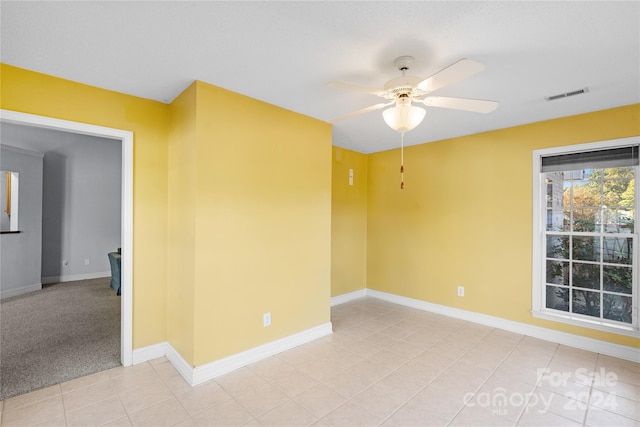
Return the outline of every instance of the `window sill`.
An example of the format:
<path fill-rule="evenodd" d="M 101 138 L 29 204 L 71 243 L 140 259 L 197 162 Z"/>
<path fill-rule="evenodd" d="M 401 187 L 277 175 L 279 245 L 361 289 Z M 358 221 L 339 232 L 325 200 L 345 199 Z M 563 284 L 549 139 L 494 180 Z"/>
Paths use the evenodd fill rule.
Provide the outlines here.
<path fill-rule="evenodd" d="M 0 231 L 0 234 L 16 234 L 21 233 L 21 231 Z"/>
<path fill-rule="evenodd" d="M 582 317 L 552 313 L 545 311 L 532 310 L 533 317 L 562 323 L 597 330 L 636 338 L 640 338 L 640 330 L 631 326 L 624 326 L 596 320 L 585 319 Z"/>

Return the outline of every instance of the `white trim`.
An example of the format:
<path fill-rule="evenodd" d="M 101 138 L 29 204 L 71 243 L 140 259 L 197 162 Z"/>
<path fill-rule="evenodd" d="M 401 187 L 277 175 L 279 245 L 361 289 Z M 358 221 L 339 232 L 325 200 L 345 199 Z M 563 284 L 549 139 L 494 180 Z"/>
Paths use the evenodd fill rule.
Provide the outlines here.
<path fill-rule="evenodd" d="M 539 284 L 542 283 L 542 274 L 541 270 L 542 262 L 542 230 L 544 230 L 543 219 L 541 212 L 541 192 L 542 185 L 541 162 L 541 154 L 537 150 L 533 152 L 533 165 L 532 169 L 533 173 L 532 181 L 533 185 L 532 216 L 532 283 L 531 287 L 532 297 L 532 312 L 539 311 L 543 303 L 543 299 Z"/>
<path fill-rule="evenodd" d="M 337 296 L 331 297 L 331 307 L 349 302 L 358 299 L 362 298 L 366 296 L 366 289 L 362 289 L 344 294 L 342 294 Z"/>
<path fill-rule="evenodd" d="M 250 364 L 333 333 L 331 321 L 326 323 L 300 332 L 259 346 L 225 358 L 196 367 L 192 367 L 168 342 L 164 342 L 134 350 L 133 355 L 133 364 L 139 364 L 165 355 L 189 385 L 194 386 L 218 377 Z"/>
<path fill-rule="evenodd" d="M 38 291 L 42 289 L 42 283 L 36 283 L 38 284 L 33 284 L 3 291 L 0 290 L 0 299 L 8 298 L 30 292 Z"/>
<path fill-rule="evenodd" d="M 591 328 L 600 330 L 620 335 L 631 336 L 629 337 L 640 338 L 640 331 L 633 329 L 633 327 L 621 323 L 617 324 L 613 322 L 609 323 L 603 322 L 598 319 L 593 318 L 591 319 L 586 316 L 566 314 L 564 311 L 559 313 L 553 310 L 530 311 L 531 312 L 534 317 L 546 320 L 569 324 L 572 325 L 582 327 L 589 327 L 590 322 L 593 326 Z"/>
<path fill-rule="evenodd" d="M 81 274 L 73 275 L 55 276 L 43 277 L 41 280 L 43 284 L 50 284 L 55 283 L 75 281 L 102 278 L 111 277 L 111 271 L 107 271 L 105 272 L 101 272 Z"/>
<path fill-rule="evenodd" d="M 592 320 L 588 319 L 582 320 L 580 316 L 546 309 L 543 273 L 544 260 L 542 255 L 544 246 L 545 219 L 542 213 L 542 205 L 544 187 L 542 182 L 543 178 L 541 171 L 541 158 L 547 156 L 575 153 L 640 144 L 640 136 L 623 138 L 535 150 L 532 157 L 533 208 L 532 217 L 532 305 L 531 312 L 534 317 L 627 336 L 640 337 L 640 327 L 638 317 L 638 301 L 640 297 L 640 274 L 639 269 L 634 267 L 633 276 L 633 303 L 632 310 L 633 322 L 628 328 L 620 327 L 614 322 L 608 322 L 604 319 Z M 640 212 L 640 197 L 636 197 L 635 213 Z M 636 179 L 636 195 L 640 184 Z"/>
<path fill-rule="evenodd" d="M 19 223 L 18 219 L 20 215 L 19 207 L 20 203 L 19 203 L 20 173 L 18 172 L 6 171 L 11 177 L 11 197 L 10 202 L 13 210 L 11 214 L 9 220 L 9 231 L 19 231 Z"/>
<path fill-rule="evenodd" d="M 504 319 L 488 315 L 450 307 L 374 290 L 366 289 L 366 296 L 413 308 L 460 319 L 504 330 L 586 350 L 640 363 L 640 352 L 638 348 L 630 347 L 554 330 Z"/>
<path fill-rule="evenodd" d="M 133 341 L 133 252 L 134 248 L 133 239 L 133 183 L 134 133 L 129 131 L 124 131 L 122 138 L 122 198 L 121 203 L 122 207 L 121 220 L 121 240 L 122 244 L 121 255 L 121 294 L 122 298 L 121 307 L 122 318 L 121 325 L 121 358 L 123 366 L 128 366 L 132 364 Z"/>
<path fill-rule="evenodd" d="M 122 187 L 121 234 L 122 250 L 121 281 L 121 363 L 125 366 L 131 365 L 133 360 L 133 318 L 132 311 L 133 277 L 132 273 L 133 233 L 133 154 L 134 134 L 130 131 L 65 120 L 2 109 L 0 109 L 0 121 L 2 122 L 63 131 L 112 139 L 122 140 Z"/>
<path fill-rule="evenodd" d="M 172 364 L 189 385 L 194 386 L 194 367 L 187 362 L 174 347 L 167 343 L 167 352 L 166 356 Z"/>
<path fill-rule="evenodd" d="M 165 356 L 168 352 L 170 347 L 169 343 L 165 341 L 160 343 L 136 349 L 133 351 L 132 360 L 132 364 L 134 365 L 138 364 L 158 358 Z"/>
<path fill-rule="evenodd" d="M 0 149 L 19 154 L 31 156 L 39 158 L 44 158 L 44 153 L 39 152 L 9 145 L 5 144 L 0 144 Z"/>
<path fill-rule="evenodd" d="M 242 352 L 201 366 L 194 367 L 191 385 L 197 385 L 225 374 L 242 367 L 306 343 L 333 333 L 331 321 L 321 325 L 265 344 Z"/>

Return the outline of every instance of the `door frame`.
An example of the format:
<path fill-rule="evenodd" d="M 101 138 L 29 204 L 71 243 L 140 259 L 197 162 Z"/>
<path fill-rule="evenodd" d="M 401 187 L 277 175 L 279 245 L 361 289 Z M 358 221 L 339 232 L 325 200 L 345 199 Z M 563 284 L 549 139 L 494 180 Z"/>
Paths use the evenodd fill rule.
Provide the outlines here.
<path fill-rule="evenodd" d="M 0 109 L 0 122 L 55 130 L 118 140 L 122 142 L 121 146 L 122 152 L 121 207 L 121 243 L 122 247 L 121 280 L 121 362 L 123 366 L 130 366 L 133 361 L 133 327 L 132 323 L 133 253 L 133 151 L 134 133 L 130 131 L 59 119 L 9 110 Z"/>

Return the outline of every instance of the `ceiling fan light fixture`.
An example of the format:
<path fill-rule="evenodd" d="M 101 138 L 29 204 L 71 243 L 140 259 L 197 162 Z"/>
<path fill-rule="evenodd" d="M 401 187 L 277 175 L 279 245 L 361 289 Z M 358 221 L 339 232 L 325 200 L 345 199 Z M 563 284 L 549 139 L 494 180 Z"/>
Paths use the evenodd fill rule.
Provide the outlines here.
<path fill-rule="evenodd" d="M 416 106 L 410 105 L 403 105 L 399 104 L 391 108 L 385 109 L 382 113 L 384 120 L 388 126 L 398 132 L 404 133 L 413 129 L 421 123 L 425 116 L 427 110 Z"/>

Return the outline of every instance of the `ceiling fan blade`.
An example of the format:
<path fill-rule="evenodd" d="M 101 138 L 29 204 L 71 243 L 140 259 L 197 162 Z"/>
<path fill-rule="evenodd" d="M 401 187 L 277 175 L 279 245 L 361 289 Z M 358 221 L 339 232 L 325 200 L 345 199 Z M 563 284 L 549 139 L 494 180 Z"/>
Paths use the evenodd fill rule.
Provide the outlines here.
<path fill-rule="evenodd" d="M 485 100 L 460 98 L 431 96 L 421 100 L 426 106 L 452 109 L 483 113 L 489 113 L 496 109 L 499 104 L 498 102 Z"/>
<path fill-rule="evenodd" d="M 334 123 L 348 119 L 368 112 L 383 108 L 394 103 L 393 101 L 393 102 L 376 104 L 350 113 L 340 117 L 333 119 L 328 122 Z"/>
<path fill-rule="evenodd" d="M 479 62 L 471 60 L 465 58 L 458 61 L 422 81 L 416 86 L 420 89 L 426 92 L 431 92 L 464 79 L 483 70 L 484 66 Z"/>
<path fill-rule="evenodd" d="M 386 91 L 379 89 L 371 88 L 352 83 L 339 81 L 328 82 L 328 86 L 343 89 L 355 91 L 383 97 L 388 93 Z"/>

